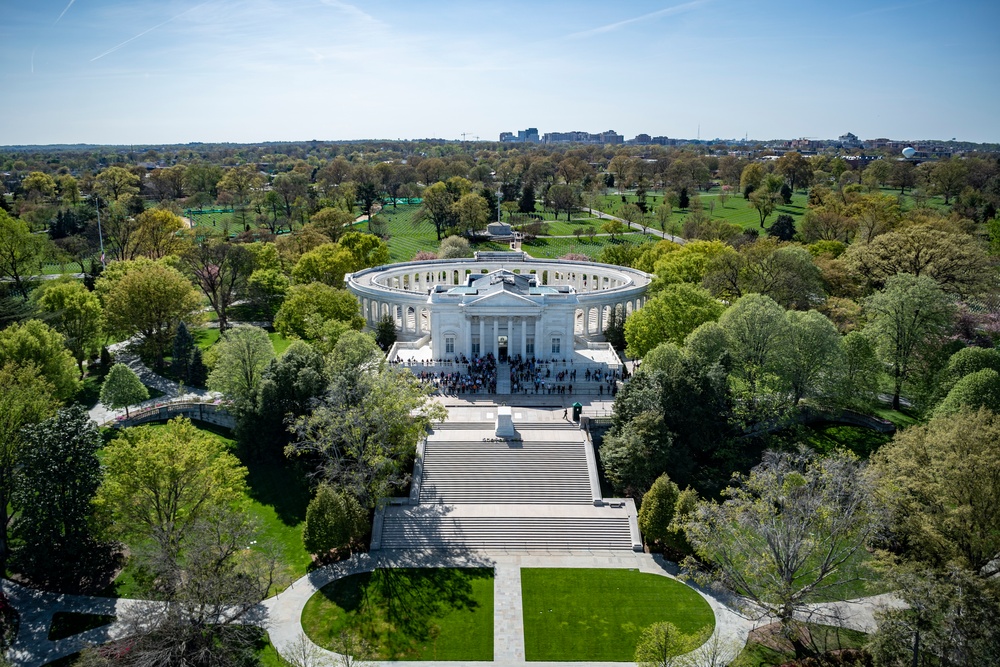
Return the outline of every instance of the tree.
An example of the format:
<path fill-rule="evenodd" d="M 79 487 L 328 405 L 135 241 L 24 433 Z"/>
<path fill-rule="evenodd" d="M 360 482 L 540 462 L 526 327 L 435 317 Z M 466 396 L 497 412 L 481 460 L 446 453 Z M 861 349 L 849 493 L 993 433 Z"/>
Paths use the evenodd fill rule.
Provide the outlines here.
<path fill-rule="evenodd" d="M 945 415 L 957 412 L 964 408 L 972 409 L 985 408 L 995 413 L 1000 413 L 1000 373 L 992 369 L 984 369 L 969 374 L 958 380 L 935 410 L 935 415 Z"/>
<path fill-rule="evenodd" d="M 611 219 L 604 222 L 601 226 L 602 231 L 610 236 L 613 243 L 617 237 L 626 232 L 626 227 L 624 223 L 617 219 Z"/>
<path fill-rule="evenodd" d="M 320 484 L 307 508 L 305 523 L 303 530 L 303 542 L 307 551 L 322 558 L 331 551 L 349 546 L 352 542 L 365 533 L 368 526 L 368 514 L 353 495 L 342 491 L 338 491 L 328 484 Z"/>
<path fill-rule="evenodd" d="M 946 333 L 953 319 L 954 307 L 951 300 L 930 277 L 898 274 L 889 278 L 884 289 L 864 300 L 864 308 L 870 319 L 865 331 L 870 337 L 880 358 L 889 370 L 893 381 L 893 408 L 898 410 L 900 406 L 900 395 L 904 384 L 914 371 L 914 363 L 917 356 L 937 345 Z"/>
<path fill-rule="evenodd" d="M 555 211 L 557 220 L 559 211 L 565 211 L 567 214 L 567 220 L 570 220 L 571 213 L 577 204 L 578 199 L 576 193 L 570 185 L 566 184 L 556 184 L 549 188 L 547 196 L 550 200 Z"/>
<path fill-rule="evenodd" d="M 191 365 L 193 352 L 196 346 L 193 336 L 189 332 L 185 323 L 181 322 L 178 326 L 174 339 L 173 346 L 171 369 L 174 375 L 179 381 L 191 384 Z"/>
<path fill-rule="evenodd" d="M 221 393 L 233 404 L 237 413 L 252 409 L 264 369 L 275 356 L 274 349 L 269 337 L 262 328 L 250 326 L 242 326 L 228 330 L 215 345 L 216 361 L 208 377 L 208 388 Z"/>
<path fill-rule="evenodd" d="M 23 297 L 27 297 L 28 291 L 25 279 L 40 269 L 40 265 L 47 247 L 47 238 L 32 234 L 25 222 L 9 216 L 6 211 L 0 210 L 0 278 L 8 279 L 13 282 L 15 288 Z"/>
<path fill-rule="evenodd" d="M 299 285 L 314 282 L 321 282 L 336 288 L 341 288 L 344 284 L 344 276 L 352 271 L 354 259 L 349 250 L 333 243 L 328 243 L 319 246 L 303 254 L 292 270 L 292 277 Z"/>
<path fill-rule="evenodd" d="M 98 355 L 101 344 L 104 325 L 103 313 L 97 295 L 87 290 L 82 283 L 74 281 L 56 281 L 48 284 L 36 292 L 38 304 L 42 311 L 51 315 L 54 328 L 65 337 L 66 344 L 76 360 L 82 375 L 83 369 L 83 360 Z"/>
<path fill-rule="evenodd" d="M 97 282 L 96 289 L 103 303 L 107 325 L 112 332 L 126 338 L 138 335 L 147 352 L 153 357 L 158 368 L 162 368 L 164 355 L 170 343 L 177 325 L 182 321 L 191 322 L 193 313 L 199 306 L 199 297 L 191 283 L 180 271 L 162 262 L 137 260 L 132 262 L 124 262 L 107 270 Z"/>
<path fill-rule="evenodd" d="M 24 427 L 40 422 L 56 412 L 58 401 L 53 393 L 53 387 L 38 371 L 37 367 L 30 363 L 9 363 L 0 364 L 0 572 L 6 572 L 6 565 L 10 550 L 8 533 L 13 515 L 11 510 L 15 483 L 15 475 L 24 445 Z"/>
<path fill-rule="evenodd" d="M 228 310 L 241 291 L 245 288 L 253 267 L 253 255 L 243 246 L 216 240 L 193 246 L 184 256 L 185 264 L 198 286 L 208 299 L 210 304 L 218 317 L 220 332 L 228 330 Z"/>
<path fill-rule="evenodd" d="M 395 322 L 391 315 L 386 314 L 377 323 L 375 334 L 375 340 L 378 345 L 384 352 L 388 352 L 397 339 L 397 335 Z"/>
<path fill-rule="evenodd" d="M 807 397 L 828 398 L 835 394 L 836 388 L 833 379 L 842 364 L 842 351 L 840 334 L 829 319 L 815 310 L 805 311 L 786 311 L 788 326 L 786 343 L 782 352 L 783 367 L 780 374 L 787 379 L 792 392 L 793 405 L 797 405 L 802 399 Z"/>
<path fill-rule="evenodd" d="M 783 241 L 791 241 L 794 237 L 796 233 L 794 219 L 790 216 L 782 213 L 768 229 L 768 235 Z"/>
<path fill-rule="evenodd" d="M 858 574 L 844 567 L 853 564 L 879 526 L 880 508 L 875 499 L 873 477 L 851 454 L 839 451 L 822 458 L 804 449 L 797 453 L 766 453 L 761 464 L 752 469 L 749 475 L 736 476 L 736 484 L 723 492 L 724 501 L 701 501 L 683 527 L 698 556 L 713 569 L 703 572 L 692 558 L 685 561 L 685 566 L 701 577 L 715 579 L 750 603 L 745 610 L 755 618 L 770 616 L 780 620 L 783 634 L 796 646 L 797 655 L 805 650 L 795 626 L 794 615 L 810 602 L 837 597 L 838 588 L 858 579 Z"/>
<path fill-rule="evenodd" d="M 996 454 L 996 444 L 1000 435 L 1000 417 L 986 409 L 966 410 L 952 414 L 936 416 L 927 424 L 911 427 L 899 432 L 873 456 L 873 462 L 881 477 L 881 486 L 893 509 L 893 533 L 908 557 L 940 568 L 953 562 L 983 578 L 994 576 L 1000 569 L 1000 462 Z"/>
<path fill-rule="evenodd" d="M 448 189 L 445 183 L 439 181 L 425 188 L 422 194 L 423 204 L 418 217 L 422 219 L 429 219 L 435 227 L 438 241 L 442 239 L 450 227 L 454 226 L 456 218 L 453 206 L 456 200 L 455 196 Z"/>
<path fill-rule="evenodd" d="M 793 191 L 797 185 L 803 187 L 807 187 L 811 182 L 813 175 L 813 169 L 811 163 L 807 160 L 798 152 L 787 152 L 775 162 L 775 168 L 777 172 L 784 176 Z"/>
<path fill-rule="evenodd" d="M 16 323 L 0 331 L 0 368 L 11 363 L 23 366 L 33 365 L 38 373 L 50 383 L 55 396 L 62 401 L 66 401 L 74 397 L 81 387 L 78 370 L 73 356 L 65 346 L 63 335 L 39 320 L 27 320 L 21 323 Z"/>
<path fill-rule="evenodd" d="M 741 245 L 738 252 L 723 252 L 713 258 L 702 283 L 716 296 L 731 301 L 749 293 L 766 294 L 784 307 L 805 309 L 823 301 L 823 287 L 822 274 L 808 251 L 800 246 L 783 244 L 774 239 L 767 238 Z"/>
<path fill-rule="evenodd" d="M 895 197 L 878 193 L 870 195 L 861 196 L 854 200 L 846 210 L 846 214 L 857 223 L 857 238 L 864 243 L 869 243 L 878 236 L 893 230 L 899 225 L 901 218 L 901 213 L 898 202 Z"/>
<path fill-rule="evenodd" d="M 353 494 L 368 508 L 373 508 L 378 501 L 406 483 L 409 474 L 407 467 L 418 441 L 427 431 L 433 421 L 443 419 L 446 413 L 442 406 L 430 400 L 431 389 L 407 371 L 386 367 L 380 351 L 369 336 L 354 331 L 340 337 L 330 357 L 331 385 L 326 394 L 318 400 L 311 414 L 296 421 L 295 428 L 297 439 L 288 449 L 291 454 L 316 456 L 324 479 Z"/>
<path fill-rule="evenodd" d="M 895 608 L 882 610 L 875 614 L 877 628 L 866 647 L 875 660 L 875 664 L 886 667 L 900 667 L 940 665 L 961 665 L 971 667 L 979 665 L 996 664 L 1000 661 L 1000 587 L 995 582 L 985 581 L 958 568 L 950 568 L 944 572 L 908 569 L 894 571 L 894 584 L 899 596 L 905 604 Z"/>
<path fill-rule="evenodd" d="M 535 209 L 535 194 L 534 187 L 530 184 L 525 184 L 522 189 L 521 196 L 518 203 L 518 211 L 523 214 L 527 214 L 534 213 Z"/>
<path fill-rule="evenodd" d="M 158 259 L 178 253 L 184 247 L 185 241 L 179 234 L 185 227 L 180 217 L 168 210 L 157 208 L 141 212 L 134 218 L 137 225 L 137 252 L 152 259 Z"/>
<path fill-rule="evenodd" d="M 763 187 L 759 187 L 749 195 L 749 199 L 752 206 L 759 213 L 760 225 L 761 229 L 765 228 L 764 222 L 775 209 L 777 206 L 777 197 L 774 193 Z"/>
<path fill-rule="evenodd" d="M 38 583 L 76 584 L 91 577 L 99 579 L 102 571 L 90 571 L 100 565 L 94 560 L 101 548 L 92 532 L 93 499 L 102 479 L 101 464 L 96 454 L 103 445 L 100 433 L 83 406 L 78 405 L 58 411 L 56 415 L 36 425 L 27 425 L 24 430 L 24 445 L 19 457 L 17 481 L 12 500 L 19 513 L 13 528 L 14 562 L 19 571 Z"/>
<path fill-rule="evenodd" d="M 389 249 L 385 242 L 376 235 L 352 231 L 344 234 L 338 242 L 341 247 L 346 249 L 351 253 L 353 260 L 351 267 L 351 271 L 358 271 L 367 268 L 387 264 L 390 260 Z"/>
<path fill-rule="evenodd" d="M 349 230 L 354 221 L 354 216 L 349 212 L 339 208 L 331 207 L 324 207 L 312 215 L 310 219 L 311 224 L 318 230 L 333 241 L 337 241 L 342 234 Z"/>
<path fill-rule="evenodd" d="M 739 187 L 745 198 L 749 200 L 749 195 L 759 187 L 764 179 L 765 173 L 763 167 L 758 163 L 754 162 L 746 165 L 741 174 Z"/>
<path fill-rule="evenodd" d="M 147 175 L 147 184 L 154 197 L 160 201 L 175 200 L 183 198 L 187 167 L 181 164 L 170 167 L 154 169 Z"/>
<path fill-rule="evenodd" d="M 905 194 L 906 188 L 915 186 L 917 182 L 915 168 L 913 164 L 907 161 L 898 161 L 892 165 L 888 181 L 891 186 L 900 188 L 900 194 Z"/>
<path fill-rule="evenodd" d="M 487 202 L 480 194 L 468 193 L 463 195 L 455 202 L 454 207 L 455 214 L 461 229 L 467 234 L 472 234 L 480 230 L 484 229 L 490 218 Z"/>
<path fill-rule="evenodd" d="M 862 332 L 852 331 L 841 339 L 841 346 L 843 353 L 841 357 L 841 367 L 837 369 L 836 376 L 839 385 L 835 391 L 835 398 L 844 406 L 866 412 L 874 406 L 878 398 L 879 380 L 882 369 L 881 364 L 869 339 Z"/>
<path fill-rule="evenodd" d="M 290 288 L 286 297 L 274 319 L 274 328 L 285 337 L 299 337 L 307 340 L 315 338 L 325 322 L 329 320 L 337 320 L 345 323 L 352 328 L 360 330 L 366 324 L 356 299 L 348 290 L 337 289 L 321 283 L 311 283 L 304 285 L 296 285 Z"/>
<path fill-rule="evenodd" d="M 138 177 L 127 169 L 117 166 L 111 166 L 99 173 L 94 180 L 94 191 L 104 198 L 113 201 L 119 201 L 130 195 L 138 195 L 140 182 Z"/>
<path fill-rule="evenodd" d="M 21 188 L 24 193 L 26 199 L 33 202 L 50 199 L 55 196 L 57 188 L 56 181 L 49 175 L 43 172 L 34 171 L 29 173 L 21 182 Z"/>
<path fill-rule="evenodd" d="M 881 288 L 889 277 L 902 273 L 918 276 L 926 275 L 932 278 L 947 292 L 965 297 L 979 293 L 991 286 L 990 259 L 971 236 L 942 231 L 924 226 L 912 226 L 899 231 L 881 234 L 867 244 L 855 244 L 849 247 L 843 258 L 847 266 L 862 275 L 876 288 Z"/>
<path fill-rule="evenodd" d="M 670 527 L 673 521 L 675 508 L 680 492 L 679 487 L 667 475 L 663 473 L 643 496 L 638 516 L 639 527 L 648 543 L 657 542 L 665 542 L 670 532 Z"/>
<path fill-rule="evenodd" d="M 305 175 L 294 172 L 286 172 L 276 175 L 272 184 L 273 191 L 279 196 L 284 209 L 285 218 L 289 220 L 289 227 L 293 212 L 293 207 L 298 200 L 307 196 L 309 181 Z M 365 211 L 370 214 L 370 209 L 373 202 L 365 207 Z"/>
<path fill-rule="evenodd" d="M 472 251 L 468 240 L 462 237 L 456 236 L 450 236 L 442 240 L 436 258 L 447 259 L 463 258 L 472 256 Z"/>
<path fill-rule="evenodd" d="M 959 194 L 966 183 L 968 172 L 963 160 L 953 158 L 938 162 L 934 167 L 931 173 L 931 179 L 936 192 L 944 196 L 945 204 L 949 204 L 951 198 Z"/>
<path fill-rule="evenodd" d="M 126 411 L 126 420 L 128 416 L 128 407 L 149 399 L 148 390 L 135 373 L 126 364 L 118 363 L 112 367 L 101 386 L 100 397 L 100 403 L 109 409 L 114 410 L 124 407 Z"/>
<path fill-rule="evenodd" d="M 632 313 L 625 322 L 626 353 L 633 358 L 640 358 L 663 342 L 682 343 L 687 336 L 704 322 L 717 320 L 726 308 L 701 287 L 685 283 L 680 283 L 667 286 L 650 299 L 641 309 Z"/>
<path fill-rule="evenodd" d="M 640 667 L 672 667 L 687 664 L 681 660 L 683 655 L 689 653 L 703 643 L 711 633 L 711 629 L 707 627 L 700 632 L 690 635 L 683 633 L 670 622 L 658 622 L 644 629 L 637 643 L 635 655 L 635 662 Z"/>
<path fill-rule="evenodd" d="M 246 208 L 252 194 L 263 186 L 263 180 L 252 165 L 244 165 L 227 169 L 218 183 L 218 189 L 228 194 L 232 199 L 236 209 L 240 212 L 242 225 L 246 228 Z"/>
<path fill-rule="evenodd" d="M 789 326 L 784 309 L 768 297 L 758 294 L 748 294 L 740 299 L 722 314 L 719 320 L 719 326 L 726 335 L 734 364 L 732 377 L 742 383 L 746 398 L 744 406 L 753 420 L 776 399 L 780 402 L 788 398 L 787 388 L 781 376 L 781 370 L 787 350 Z"/>
<path fill-rule="evenodd" d="M 615 350 L 620 351 L 624 350 L 626 346 L 626 342 L 624 324 L 625 326 L 626 316 L 622 307 L 619 305 L 611 308 L 605 326 L 603 333 L 606 342 L 612 345 Z M 585 256 L 580 261 L 590 261 L 589 257 Z"/>
<path fill-rule="evenodd" d="M 166 558 L 175 561 L 186 539 L 201 521 L 216 512 L 236 505 L 244 496 L 246 471 L 220 440 L 198 429 L 185 419 L 176 417 L 161 428 L 139 427 L 127 429 L 104 450 L 105 477 L 95 500 L 97 507 L 111 518 L 113 532 L 135 545 L 151 539 Z"/>
<path fill-rule="evenodd" d="M 651 286 L 650 291 L 655 292 L 669 284 L 686 282 L 700 284 L 704 278 L 714 258 L 720 255 L 731 254 L 736 254 L 735 250 L 729 245 L 720 241 L 696 241 L 685 244 L 675 251 L 669 252 L 656 262 L 654 267 L 657 278 Z"/>

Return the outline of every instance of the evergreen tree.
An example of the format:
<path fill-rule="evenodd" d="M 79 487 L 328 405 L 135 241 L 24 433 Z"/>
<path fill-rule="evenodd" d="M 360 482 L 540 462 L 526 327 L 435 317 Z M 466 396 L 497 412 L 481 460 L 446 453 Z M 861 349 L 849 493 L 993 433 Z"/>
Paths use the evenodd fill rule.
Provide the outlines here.
<path fill-rule="evenodd" d="M 393 319 L 390 315 L 386 315 L 378 321 L 376 329 L 375 336 L 376 344 L 386 353 L 397 340 L 397 335 Z"/>
<path fill-rule="evenodd" d="M 771 237 L 777 238 L 783 241 L 791 241 L 796 233 L 794 219 L 789 215 L 781 214 L 769 228 L 767 234 Z"/>
<path fill-rule="evenodd" d="M 690 203 L 690 199 L 687 187 L 682 187 L 679 194 L 678 207 L 681 209 L 687 209 Z"/>
<path fill-rule="evenodd" d="M 535 194 L 533 186 L 529 185 L 525 185 L 522 190 L 521 197 L 519 201 L 519 212 L 527 214 L 535 212 Z"/>
<path fill-rule="evenodd" d="M 206 385 L 208 374 L 208 370 L 203 361 L 203 356 L 201 348 L 195 346 L 192 351 L 191 360 L 189 367 L 189 378 L 188 382 L 191 386 L 202 387 Z"/>
<path fill-rule="evenodd" d="M 92 501 L 102 480 L 102 469 L 96 453 L 102 446 L 102 439 L 95 424 L 81 405 L 75 405 L 36 425 L 30 425 L 24 428 L 24 447 L 21 453 L 13 502 L 19 513 L 13 528 L 15 567 L 34 581 L 72 584 L 100 573 L 91 570 L 101 549 L 91 533 L 93 506 Z"/>
<path fill-rule="evenodd" d="M 187 383 L 191 384 L 190 374 L 192 353 L 195 346 L 193 337 L 189 332 L 185 323 L 183 321 L 178 325 L 173 345 L 173 353 L 172 370 L 174 374 L 178 379 Z"/>
<path fill-rule="evenodd" d="M 364 532 L 367 524 L 367 514 L 354 496 L 343 491 L 337 491 L 328 484 L 323 484 L 318 487 L 315 495 L 308 505 L 303 533 L 303 542 L 308 552 L 322 556 L 333 550 L 347 546 Z"/>

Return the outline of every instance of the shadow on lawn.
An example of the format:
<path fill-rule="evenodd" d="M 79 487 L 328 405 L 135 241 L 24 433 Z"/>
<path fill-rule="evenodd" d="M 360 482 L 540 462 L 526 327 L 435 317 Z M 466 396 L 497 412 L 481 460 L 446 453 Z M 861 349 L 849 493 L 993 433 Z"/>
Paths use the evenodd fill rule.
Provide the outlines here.
<path fill-rule="evenodd" d="M 346 578 L 323 588 L 322 593 L 328 600 L 355 617 L 354 628 L 365 638 L 371 640 L 388 631 L 388 645 L 382 645 L 394 657 L 402 657 L 417 644 L 433 641 L 440 630 L 438 620 L 454 611 L 473 611 L 481 604 L 473 597 L 473 580 L 492 578 L 492 568 L 382 568 Z"/>

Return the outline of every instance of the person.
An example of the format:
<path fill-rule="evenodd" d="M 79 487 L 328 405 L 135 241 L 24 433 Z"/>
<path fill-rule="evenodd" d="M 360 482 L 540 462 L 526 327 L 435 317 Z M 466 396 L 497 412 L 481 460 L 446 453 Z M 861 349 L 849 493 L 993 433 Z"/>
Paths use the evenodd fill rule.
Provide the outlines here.
<path fill-rule="evenodd" d="M 563 416 L 562 416 L 564 420 L 568 418 L 568 409 L 567 407 L 564 411 Z"/>

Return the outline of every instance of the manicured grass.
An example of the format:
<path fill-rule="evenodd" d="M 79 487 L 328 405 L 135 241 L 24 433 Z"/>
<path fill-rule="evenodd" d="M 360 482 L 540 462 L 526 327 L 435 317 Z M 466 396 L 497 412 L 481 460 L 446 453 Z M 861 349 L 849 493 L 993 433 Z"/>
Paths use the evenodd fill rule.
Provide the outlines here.
<path fill-rule="evenodd" d="M 882 445 L 891 439 L 892 435 L 883 433 L 862 427 L 838 424 L 826 424 L 811 428 L 805 442 L 821 453 L 828 453 L 836 449 L 848 449 L 861 458 L 867 459 Z"/>
<path fill-rule="evenodd" d="M 206 351 L 216 343 L 220 337 L 220 333 L 218 328 L 199 328 L 191 331 L 196 345 L 204 351 Z M 272 343 L 276 355 L 282 354 L 293 341 L 276 332 L 268 332 L 268 336 Z"/>
<path fill-rule="evenodd" d="M 400 205 L 394 209 L 390 206 L 385 207 L 376 217 L 383 225 L 389 236 L 388 244 L 392 263 L 412 260 L 415 254 L 420 251 L 436 252 L 439 246 L 434 226 L 431 222 L 425 221 L 414 224 L 414 217 L 419 210 L 420 205 Z M 355 228 L 360 231 L 369 231 L 368 222 L 356 224 Z"/>
<path fill-rule="evenodd" d="M 48 634 L 48 639 L 54 641 L 65 638 L 112 623 L 116 620 L 116 616 L 66 612 L 57 612 L 53 614 Z"/>
<path fill-rule="evenodd" d="M 521 568 L 521 578 L 526 660 L 532 661 L 633 661 L 638 639 L 643 629 L 657 622 L 670 622 L 686 633 L 695 633 L 707 626 L 714 629 L 714 614 L 706 601 L 690 587 L 669 578 L 635 570 L 591 569 Z"/>
<path fill-rule="evenodd" d="M 378 659 L 415 660 L 460 660 L 491 661 L 493 657 L 493 574 L 490 568 L 421 568 L 417 569 L 385 569 L 350 576 L 327 585 L 310 599 L 303 610 L 302 625 L 307 635 L 318 645 L 332 649 L 343 633 L 356 634 L 371 644 Z"/>
<path fill-rule="evenodd" d="M 268 335 L 272 343 L 276 356 L 280 356 L 291 344 L 294 340 L 283 337 L 280 333 L 274 332 L 269 332 Z"/>

